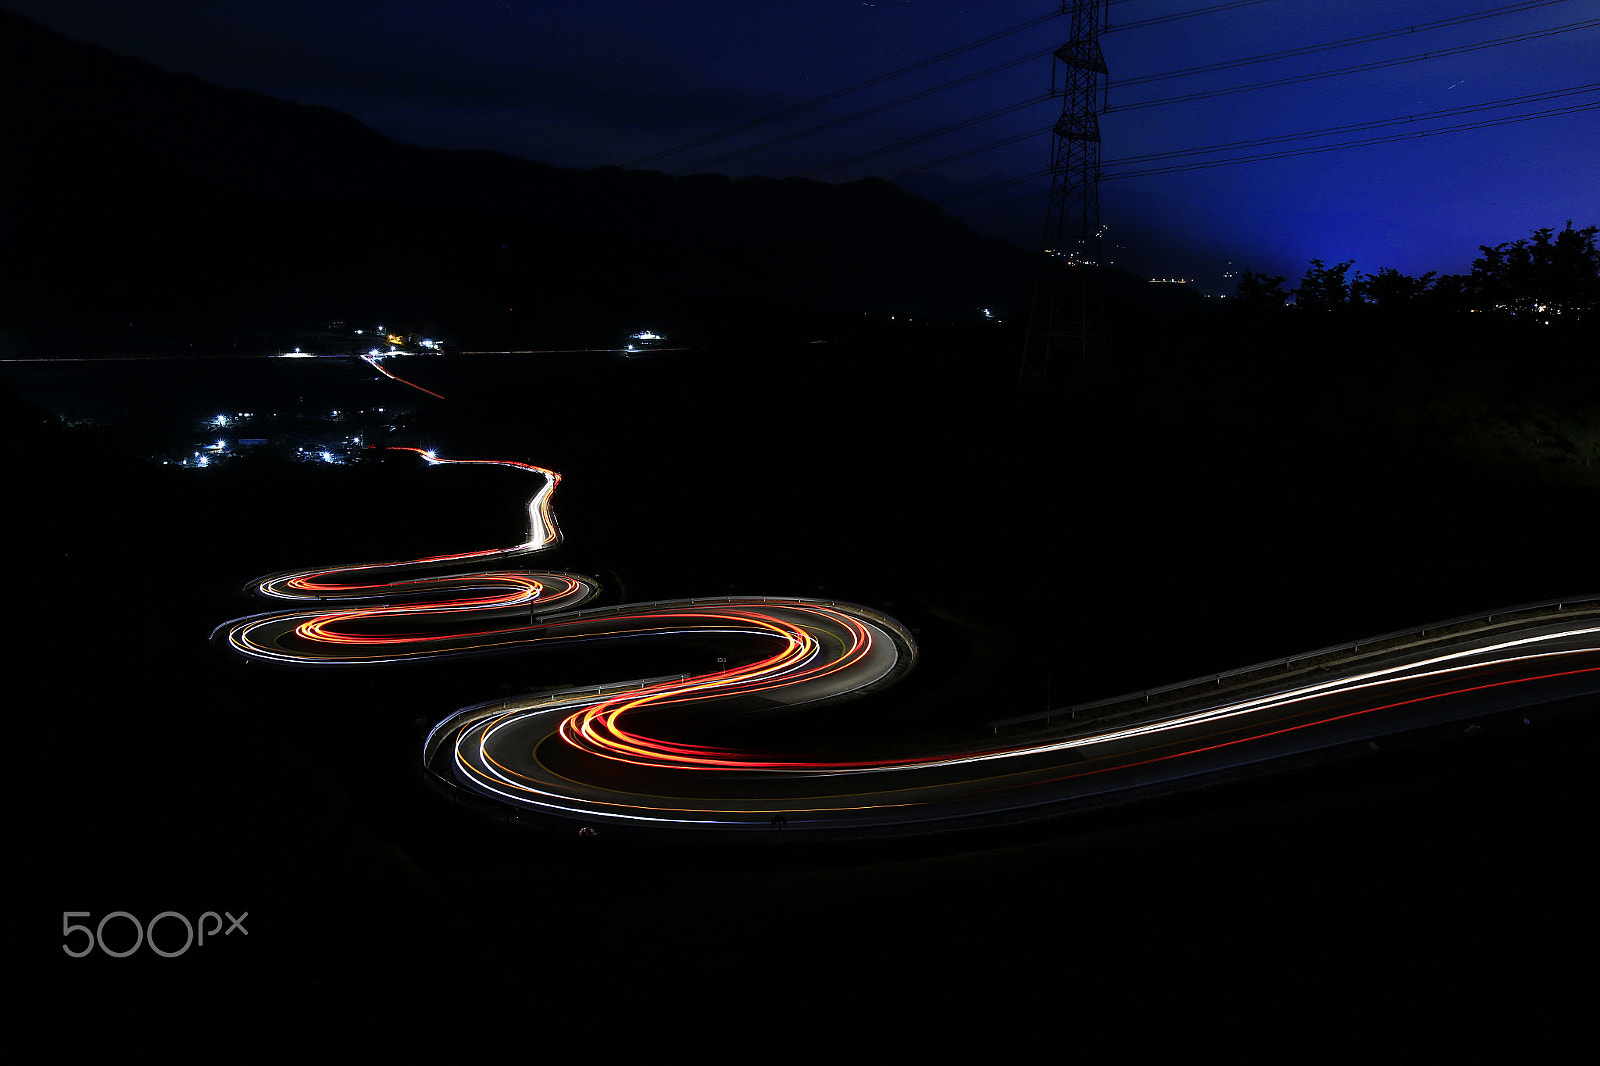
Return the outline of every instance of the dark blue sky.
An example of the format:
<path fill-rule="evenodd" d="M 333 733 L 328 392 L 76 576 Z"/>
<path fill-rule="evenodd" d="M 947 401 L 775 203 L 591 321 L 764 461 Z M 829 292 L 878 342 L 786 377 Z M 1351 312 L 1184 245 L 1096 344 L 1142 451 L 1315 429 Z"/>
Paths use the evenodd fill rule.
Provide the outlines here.
<path fill-rule="evenodd" d="M 1195 276 L 1204 291 L 1224 292 L 1227 263 L 1298 277 L 1311 257 L 1356 261 L 1356 271 L 1465 272 L 1482 244 L 1514 240 L 1541 226 L 1600 223 L 1600 0 L 1415 0 L 1260 0 L 1150 26 L 1128 24 L 1219 5 L 1219 0 L 1113 0 L 1103 47 L 1111 74 L 1104 137 L 1103 219 L 1118 263 L 1142 273 Z M 661 4 L 626 0 L 247 0 L 193 5 L 151 0 L 0 0 L 59 32 L 219 84 L 336 108 L 401 141 L 450 148 L 485 148 L 563 166 L 625 165 L 872 79 L 1056 12 L 1060 4 L 1030 0 L 797 0 L 779 5 L 717 0 Z M 883 82 L 644 164 L 657 170 L 812 176 L 829 181 L 891 175 L 930 200 L 1043 171 L 1059 102 L 1047 98 L 1053 60 L 1039 56 L 1064 40 L 1066 19 L 1051 18 Z M 1214 168 L 1120 177 L 1132 171 L 1216 159 L 1215 154 L 1119 165 L 1135 157 L 1356 125 L 1359 129 L 1223 153 L 1279 152 L 1507 118 L 1518 120 L 1473 130 Z M 947 207 L 977 228 L 1036 246 L 1047 180 L 1039 178 Z M 1156 100 L 1350 68 L 1369 69 L 1184 102 L 1137 106 Z M 1127 83 L 1203 65 L 1314 47 L 1307 54 L 1136 84 Z M 840 166 L 846 160 L 1014 105 L 1023 105 L 969 126 Z M 1426 24 L 1491 12 L 1495 15 L 1432 30 Z M 1009 207 L 974 213 L 1032 192 L 1040 195 Z M 781 143 L 719 161 L 719 157 L 782 138 Z M 920 99 L 857 115 L 929 89 Z"/>

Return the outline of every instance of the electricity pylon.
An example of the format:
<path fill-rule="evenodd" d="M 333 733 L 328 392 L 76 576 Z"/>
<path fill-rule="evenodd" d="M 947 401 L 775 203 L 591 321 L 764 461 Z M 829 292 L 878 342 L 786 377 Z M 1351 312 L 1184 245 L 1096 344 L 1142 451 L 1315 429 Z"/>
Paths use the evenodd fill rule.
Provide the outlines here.
<path fill-rule="evenodd" d="M 1098 39 L 1106 24 L 1108 0 L 1063 0 L 1060 13 L 1071 15 L 1069 40 L 1054 52 L 1051 94 L 1062 96 L 1063 108 L 1052 134 L 1051 189 L 1032 310 L 1023 353 L 1020 384 L 1023 388 L 1038 387 L 1047 382 L 1052 362 L 1064 357 L 1092 358 L 1105 352 L 1104 301 L 1097 273 L 1101 263 L 1102 227 L 1099 208 L 1100 148 L 1099 115 L 1104 111 L 1106 67 Z"/>

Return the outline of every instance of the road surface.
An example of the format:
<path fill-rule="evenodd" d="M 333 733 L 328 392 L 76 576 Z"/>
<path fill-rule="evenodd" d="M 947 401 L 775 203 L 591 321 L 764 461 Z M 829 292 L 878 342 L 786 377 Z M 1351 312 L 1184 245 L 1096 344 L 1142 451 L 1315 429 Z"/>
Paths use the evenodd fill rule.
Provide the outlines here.
<path fill-rule="evenodd" d="M 441 788 L 534 821 L 580 829 L 754 838 L 774 832 L 820 837 L 927 829 L 1028 818 L 1194 783 L 1245 767 L 1600 691 L 1600 602 L 1582 600 L 1571 610 L 1421 642 L 1380 657 L 1369 652 L 1203 699 L 1188 696 L 1090 722 L 1062 720 L 1054 733 L 905 758 L 817 761 L 797 751 L 739 749 L 711 743 L 719 716 L 781 713 L 849 699 L 891 684 L 912 667 L 918 651 L 909 633 L 890 617 L 860 605 L 808 598 L 720 597 L 578 609 L 600 591 L 585 575 L 505 566 L 560 542 L 551 500 L 561 476 L 531 464 L 495 461 L 540 477 L 544 483 L 528 503 L 529 536 L 512 548 L 269 575 L 254 584 L 259 595 L 304 605 L 238 619 L 217 628 L 213 639 L 240 656 L 297 666 L 352 666 L 544 650 L 605 642 L 705 638 L 746 650 L 715 671 L 592 686 L 463 708 L 440 722 L 425 741 L 424 764 Z M 457 462 L 412 448 L 431 463 Z M 495 567 L 446 575 L 466 565 Z"/>

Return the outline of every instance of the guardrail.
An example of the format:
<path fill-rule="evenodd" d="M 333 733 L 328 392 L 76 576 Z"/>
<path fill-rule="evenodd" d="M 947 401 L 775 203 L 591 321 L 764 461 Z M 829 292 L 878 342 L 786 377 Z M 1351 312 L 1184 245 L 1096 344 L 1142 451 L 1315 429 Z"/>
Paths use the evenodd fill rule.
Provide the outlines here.
<path fill-rule="evenodd" d="M 1187 680 L 1051 710 L 986 722 L 991 729 L 1066 716 L 1075 717 L 1082 712 L 1136 700 L 1147 703 L 1150 698 L 1203 685 L 1220 686 L 1223 680 L 1274 669 L 1284 669 L 1297 662 L 1315 660 L 1326 656 L 1357 653 L 1363 646 L 1382 644 L 1407 638 L 1425 638 L 1431 632 L 1469 623 L 1491 624 L 1494 619 L 1530 611 L 1563 611 L 1572 606 L 1600 604 L 1600 594 L 1588 594 L 1524 604 L 1461 616 L 1377 635 Z"/>

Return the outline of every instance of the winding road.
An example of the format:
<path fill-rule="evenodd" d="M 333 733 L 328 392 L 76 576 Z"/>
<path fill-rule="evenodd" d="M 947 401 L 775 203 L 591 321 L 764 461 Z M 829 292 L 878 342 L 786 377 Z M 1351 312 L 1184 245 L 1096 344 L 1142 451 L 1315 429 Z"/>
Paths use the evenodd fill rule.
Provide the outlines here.
<path fill-rule="evenodd" d="M 543 482 L 528 504 L 529 537 L 511 548 L 276 574 L 254 582 L 257 594 L 301 606 L 235 619 L 214 630 L 215 642 L 250 659 L 301 666 L 352 666 L 545 650 L 605 642 L 698 639 L 747 650 L 723 669 L 560 691 L 462 708 L 431 730 L 422 753 L 426 770 L 447 793 L 533 821 L 594 832 L 598 826 L 658 834 L 752 838 L 780 831 L 818 837 L 933 829 L 1023 819 L 1197 783 L 1246 767 L 1367 742 L 1398 732 L 1460 722 L 1600 690 L 1600 597 L 1575 601 L 1572 609 L 1358 656 L 1197 698 L 1194 693 L 1085 722 L 1058 721 L 1055 731 L 1006 744 L 998 733 L 989 745 L 890 759 L 820 762 L 793 751 L 745 750 L 706 742 L 728 715 L 770 715 L 850 699 L 891 684 L 913 667 L 918 649 L 904 626 L 861 605 L 805 598 L 723 597 L 584 608 L 601 591 L 594 579 L 575 573 L 519 569 L 510 564 L 560 543 L 552 500 L 561 476 L 540 466 L 506 461 L 476 461 L 526 471 Z M 468 463 L 411 448 L 430 464 Z"/>

